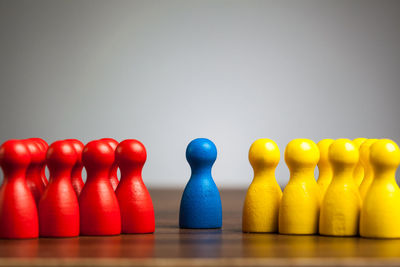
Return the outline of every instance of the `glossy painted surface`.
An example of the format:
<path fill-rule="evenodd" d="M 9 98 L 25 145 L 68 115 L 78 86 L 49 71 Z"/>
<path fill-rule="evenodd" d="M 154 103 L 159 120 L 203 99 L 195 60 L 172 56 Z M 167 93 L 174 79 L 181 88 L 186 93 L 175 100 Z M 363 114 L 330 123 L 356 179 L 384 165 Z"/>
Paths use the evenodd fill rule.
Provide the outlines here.
<path fill-rule="evenodd" d="M 329 159 L 331 163 L 333 171 L 332 181 L 328 187 L 322 202 L 320 213 L 319 233 L 323 235 L 340 236 L 354 236 L 358 235 L 360 211 L 361 205 L 361 199 L 358 188 L 354 181 L 354 169 L 359 160 L 359 150 L 350 139 L 338 139 L 332 143 L 329 149 Z"/>
<path fill-rule="evenodd" d="M 370 163 L 370 149 L 371 145 L 378 141 L 377 139 L 367 139 L 360 147 L 360 160 L 364 168 L 364 177 L 361 184 L 360 185 L 359 189 L 362 201 L 364 199 L 367 192 L 374 178 L 374 175 L 372 167 Z"/>
<path fill-rule="evenodd" d="M 248 189 L 247 192 L 243 208 L 242 223 L 242 232 L 278 232 L 278 223 L 279 207 L 282 195 L 281 189 L 276 180 L 275 171 L 280 159 L 280 152 L 278 146 L 273 140 L 267 139 L 258 139 L 251 145 L 248 156 L 251 165 L 254 171 L 254 175 L 253 180 Z"/>
<path fill-rule="evenodd" d="M 293 139 L 287 146 L 285 150 L 285 160 L 290 172 L 290 178 L 288 183 L 283 192 L 279 213 L 279 233 L 286 234 L 314 234 L 318 232 L 318 228 L 320 205 L 321 200 L 320 189 L 314 177 L 314 170 L 319 160 L 319 150 L 317 146 L 313 141 L 306 139 Z"/>
<path fill-rule="evenodd" d="M 186 158 L 191 168 L 191 176 L 186 186 L 181 199 L 179 219 L 179 226 L 182 228 L 191 228 L 195 229 L 208 228 L 220 228 L 222 225 L 222 210 L 220 194 L 211 174 L 211 169 L 217 157 L 217 149 L 213 142 L 208 139 L 202 138 L 191 140 L 186 150 Z"/>
<path fill-rule="evenodd" d="M 67 139 L 66 141 L 70 142 L 70 143 L 74 148 L 77 154 L 76 162 L 75 163 L 72 169 L 71 174 L 71 183 L 77 196 L 78 198 L 84 186 L 84 183 L 82 177 L 82 171 L 83 167 L 82 158 L 82 153 L 84 146 L 84 144 L 80 141 L 76 139 Z"/>
<path fill-rule="evenodd" d="M 361 156 L 354 170 L 354 179 L 356 186 L 360 186 L 364 177 L 364 168 L 361 161 Z M 366 138 L 357 138 L 353 140 L 353 142 L 357 149 L 360 150 L 361 145 L 368 139 Z"/>
<path fill-rule="evenodd" d="M 34 198 L 26 182 L 26 171 L 31 159 L 29 151 L 26 146 L 24 141 L 20 140 L 9 140 L 2 144 L 0 148 L 0 164 L 4 174 L 4 181 L 0 188 L 0 238 L 33 238 L 38 237 L 38 229 L 39 231 L 37 209 Z"/>
<path fill-rule="evenodd" d="M 119 183 L 118 176 L 118 165 L 116 161 L 114 161 L 114 162 L 111 166 L 109 172 L 109 179 L 114 191 L 115 191 Z M 109 144 L 111 148 L 115 151 L 119 143 L 115 140 L 111 138 L 104 138 L 99 140 L 105 141 Z"/>
<path fill-rule="evenodd" d="M 43 147 L 41 143 L 32 138 L 24 140 L 31 157 L 30 163 L 27 168 L 26 177 L 27 184 L 34 197 L 37 206 L 42 196 L 46 186 L 43 179 L 42 175 L 42 171 L 46 163 L 46 151 Z M 47 178 L 46 181 L 47 183 Z"/>
<path fill-rule="evenodd" d="M 365 196 L 361 213 L 360 228 L 360 235 L 364 237 L 381 238 L 400 238 L 400 190 L 395 179 L 395 174 L 400 162 L 400 149 L 396 143 L 387 139 L 383 139 L 373 143 L 370 149 L 370 161 L 374 174 L 374 178 Z"/>
<path fill-rule="evenodd" d="M 42 237 L 71 237 L 79 235 L 79 206 L 76 194 L 71 183 L 71 171 L 77 160 L 78 156 L 72 144 L 69 141 L 61 140 L 52 143 L 48 149 L 46 156 L 46 160 L 50 175 L 49 183 L 39 203 L 39 235 Z"/>
<path fill-rule="evenodd" d="M 114 161 L 114 150 L 109 146 L 107 142 L 98 140 L 94 140 L 86 144 L 82 153 L 82 160 L 87 173 L 87 181 L 79 197 L 80 219 L 80 227 L 81 235 L 113 235 L 120 234 L 121 230 L 121 219 L 119 205 L 113 189 L 109 181 L 109 170 Z"/>
<path fill-rule="evenodd" d="M 115 156 L 115 160 L 119 167 L 121 172 L 121 180 L 115 192 L 119 203 L 121 214 L 121 233 L 152 233 L 155 229 L 155 222 L 153 205 L 151 197 L 142 179 L 142 170 L 146 160 L 147 156 L 146 150 L 143 144 L 137 140 L 129 139 L 121 142 L 116 149 Z"/>
<path fill-rule="evenodd" d="M 317 165 L 318 166 L 319 174 L 317 182 L 320 187 L 321 191 L 321 199 L 322 199 L 328 187 L 332 180 L 332 177 L 333 173 L 331 164 L 329 160 L 329 156 L 328 156 L 330 144 L 331 145 L 334 141 L 333 139 L 323 139 L 317 143 L 320 153 L 320 157 L 319 161 Z"/>

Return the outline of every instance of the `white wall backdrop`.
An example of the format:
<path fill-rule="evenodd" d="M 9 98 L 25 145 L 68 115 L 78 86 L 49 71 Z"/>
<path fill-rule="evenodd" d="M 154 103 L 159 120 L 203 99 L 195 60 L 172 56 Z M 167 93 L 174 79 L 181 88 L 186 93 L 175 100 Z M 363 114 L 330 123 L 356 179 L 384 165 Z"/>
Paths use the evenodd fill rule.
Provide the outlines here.
<path fill-rule="evenodd" d="M 282 158 L 277 171 L 278 181 L 283 185 L 287 183 L 289 174 L 283 160 L 284 147 L 293 138 L 309 138 L 317 142 L 323 138 L 387 137 L 400 142 L 400 1 L 150 1 L 3 1 L 0 6 L 0 142 L 12 138 L 43 137 L 49 142 L 66 138 L 78 138 L 85 142 L 102 137 L 113 137 L 120 141 L 127 138 L 136 138 L 144 143 L 148 151 L 148 160 L 144 170 L 144 181 L 150 187 L 184 187 L 191 172 L 185 158 L 185 149 L 190 140 L 197 137 L 206 137 L 214 141 L 218 149 L 218 158 L 213 171 L 214 180 L 222 188 L 248 186 L 253 176 L 247 157 L 249 147 L 256 138 L 266 137 L 274 139 L 280 145 Z"/>

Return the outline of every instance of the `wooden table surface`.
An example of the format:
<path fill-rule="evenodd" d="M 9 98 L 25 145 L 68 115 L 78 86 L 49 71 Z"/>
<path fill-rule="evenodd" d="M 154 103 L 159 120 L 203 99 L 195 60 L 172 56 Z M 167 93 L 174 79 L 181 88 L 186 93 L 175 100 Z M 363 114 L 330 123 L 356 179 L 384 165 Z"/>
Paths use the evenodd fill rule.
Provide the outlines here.
<path fill-rule="evenodd" d="M 221 192 L 223 207 L 223 229 L 207 230 L 191 230 L 178 228 L 178 214 L 181 191 L 173 190 L 151 190 L 156 213 L 156 234 L 136 235 L 126 235 L 102 237 L 84 237 L 55 239 L 45 238 L 26 240 L 0 240 L 0 266 L 152 266 L 313 266 L 382 266 L 400 266 L 400 240 L 378 240 L 358 238 L 340 238 L 317 236 L 295 236 L 272 234 L 242 234 L 241 229 L 241 212 L 245 191 L 227 190 Z"/>

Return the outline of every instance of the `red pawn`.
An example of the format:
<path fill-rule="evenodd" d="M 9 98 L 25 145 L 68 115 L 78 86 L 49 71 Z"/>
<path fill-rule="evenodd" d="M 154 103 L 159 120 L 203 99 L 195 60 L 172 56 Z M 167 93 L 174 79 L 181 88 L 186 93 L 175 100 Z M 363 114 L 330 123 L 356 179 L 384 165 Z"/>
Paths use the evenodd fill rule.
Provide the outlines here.
<path fill-rule="evenodd" d="M 76 152 L 77 152 L 77 159 L 71 173 L 71 182 L 77 197 L 79 197 L 80 194 L 84 186 L 84 183 L 82 177 L 82 171 L 83 167 L 82 158 L 82 153 L 84 146 L 82 142 L 76 139 L 69 139 L 65 141 L 68 141 L 74 147 Z"/>
<path fill-rule="evenodd" d="M 40 138 L 31 138 L 29 139 L 35 141 L 40 148 L 44 154 L 45 155 L 46 155 L 48 147 L 49 147 L 46 141 Z M 46 167 L 46 161 L 44 160 L 41 165 L 41 175 L 42 181 L 45 186 L 47 186 L 48 182 L 45 171 Z"/>
<path fill-rule="evenodd" d="M 122 233 L 153 233 L 155 229 L 155 224 L 154 211 L 151 197 L 143 181 L 141 172 L 146 160 L 146 150 L 144 146 L 141 142 L 132 139 L 123 141 L 117 147 L 115 155 L 117 164 L 118 164 L 121 172 L 121 179 L 116 191 L 116 194 L 119 202 L 121 213 Z"/>
<path fill-rule="evenodd" d="M 117 161 L 114 161 L 110 169 L 109 174 L 109 179 L 114 191 L 115 191 L 119 183 L 118 176 L 118 166 L 116 162 Z M 104 141 L 105 141 L 110 145 L 114 152 L 118 145 L 118 142 L 115 140 L 111 138 L 104 138 L 99 140 Z"/>
<path fill-rule="evenodd" d="M 121 223 L 120 210 L 115 193 L 109 181 L 109 170 L 114 161 L 114 150 L 104 141 L 96 140 L 88 143 L 84 148 L 82 155 L 82 160 L 87 172 L 87 181 L 79 197 L 79 201 L 81 221 L 81 235 L 116 235 L 121 233 Z"/>
<path fill-rule="evenodd" d="M 71 172 L 78 156 L 73 146 L 66 140 L 57 141 L 50 145 L 47 152 L 46 159 L 50 174 L 49 183 L 39 203 L 39 230 L 40 236 L 47 237 L 71 237 L 79 235 L 79 204 L 74 190 L 71 183 Z"/>
<path fill-rule="evenodd" d="M 38 217 L 37 210 L 34 198 L 30 190 L 27 185 L 26 178 L 26 171 L 30 161 L 30 154 L 24 142 L 20 140 L 8 140 L 0 148 L 0 164 L 4 174 L 4 180 L 0 190 L 0 238 L 34 238 L 38 237 Z"/>
<path fill-rule="evenodd" d="M 25 144 L 29 152 L 31 157 L 31 161 L 27 168 L 26 177 L 27 184 L 34 197 L 37 206 L 39 202 L 41 197 L 42 196 L 46 186 L 42 178 L 42 170 L 45 165 L 46 155 L 46 151 L 42 148 L 42 144 L 39 143 L 32 138 L 25 140 Z"/>

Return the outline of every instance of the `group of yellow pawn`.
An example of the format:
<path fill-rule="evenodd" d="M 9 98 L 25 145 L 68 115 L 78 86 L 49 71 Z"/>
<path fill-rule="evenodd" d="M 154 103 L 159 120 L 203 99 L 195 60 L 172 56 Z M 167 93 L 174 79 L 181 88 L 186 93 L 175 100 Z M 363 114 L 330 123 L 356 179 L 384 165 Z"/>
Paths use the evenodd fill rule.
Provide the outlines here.
<path fill-rule="evenodd" d="M 395 174 L 400 162 L 400 150 L 396 143 L 388 139 L 372 139 L 358 138 L 352 141 L 348 139 L 325 139 L 316 144 L 312 141 L 307 139 L 293 139 L 287 146 L 285 150 L 285 160 L 290 172 L 290 179 L 283 192 L 275 179 L 275 170 L 280 160 L 280 152 L 276 143 L 269 139 L 259 139 L 252 144 L 249 151 L 249 160 L 254 170 L 254 178 L 248 189 L 243 209 L 242 228 L 243 232 L 260 232 L 267 233 L 278 232 L 282 234 L 318 234 L 332 236 L 359 236 L 373 238 L 400 238 L 400 190 L 395 179 Z M 319 176 L 317 182 L 314 175 L 314 170 L 318 164 Z"/>

